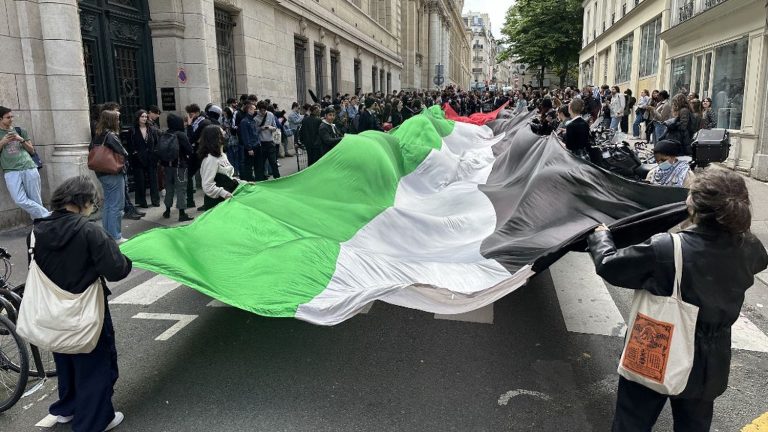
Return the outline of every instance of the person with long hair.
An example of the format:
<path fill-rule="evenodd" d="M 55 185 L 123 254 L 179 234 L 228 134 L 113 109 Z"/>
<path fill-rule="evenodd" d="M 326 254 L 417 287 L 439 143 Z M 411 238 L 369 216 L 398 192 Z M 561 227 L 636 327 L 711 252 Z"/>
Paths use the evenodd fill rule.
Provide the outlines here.
<path fill-rule="evenodd" d="M 135 204 L 142 208 L 148 208 L 146 196 L 147 179 L 149 184 L 151 203 L 153 207 L 160 207 L 160 199 L 157 178 L 158 161 L 154 155 L 153 150 L 157 143 L 158 138 L 156 129 L 150 126 L 148 112 L 141 109 L 136 112 L 134 125 L 130 128 L 127 149 L 130 155 L 130 165 L 133 172 L 135 187 Z"/>
<path fill-rule="evenodd" d="M 717 116 L 713 109 L 712 104 L 712 98 L 707 97 L 702 100 L 702 129 L 711 129 L 717 127 Z"/>
<path fill-rule="evenodd" d="M 746 290 L 754 284 L 754 275 L 768 268 L 768 254 L 758 238 L 750 233 L 751 217 L 749 194 L 743 177 L 729 170 L 710 167 L 696 176 L 686 202 L 692 225 L 681 232 L 683 270 L 680 291 L 684 301 L 699 307 L 694 344 L 693 365 L 685 389 L 678 395 L 670 397 L 624 378 L 619 378 L 616 407 L 612 431 L 650 431 L 669 398 L 676 431 L 709 431 L 713 415 L 714 400 L 727 389 L 731 355 L 731 328 L 739 317 Z M 672 237 L 666 233 L 658 234 L 640 244 L 621 249 L 616 249 L 611 232 L 604 224 L 588 237 L 589 248 L 598 275 L 614 286 L 648 291 L 657 296 L 671 296 L 675 271 Z"/>
<path fill-rule="evenodd" d="M 648 89 L 643 89 L 640 94 L 640 98 L 637 102 L 637 107 L 635 111 L 636 117 L 632 127 L 633 138 L 638 139 L 640 138 L 640 126 L 645 120 L 648 115 L 646 112 L 647 109 L 651 109 L 650 104 L 651 99 Z M 647 138 L 650 134 L 646 132 Z"/>
<path fill-rule="evenodd" d="M 96 187 L 86 175 L 67 179 L 54 190 L 51 199 L 52 214 L 34 222 L 33 233 L 35 237 L 34 260 L 42 271 L 57 287 L 71 295 L 81 294 L 101 277 L 105 303 L 103 321 L 97 344 L 91 352 L 76 354 L 53 353 L 57 373 L 58 400 L 49 407 L 49 413 L 57 417 L 57 423 L 71 423 L 74 431 L 105 431 L 113 429 L 123 421 L 124 415 L 113 408 L 112 397 L 118 375 L 117 352 L 115 344 L 115 334 L 106 297 L 111 294 L 104 281 L 121 281 L 130 273 L 132 266 L 131 260 L 124 256 L 114 241 L 114 237 L 96 224 L 89 223 L 89 217 L 93 211 L 97 200 Z M 100 118 L 101 131 L 112 128 L 115 114 L 108 114 L 108 119 Z M 27 247 L 31 245 L 31 236 L 27 237 Z"/>
<path fill-rule="evenodd" d="M 121 243 L 125 241 L 121 232 L 122 213 L 125 203 L 125 167 L 123 171 L 115 174 L 95 172 L 103 188 L 104 200 L 102 211 L 102 224 L 105 230 L 116 242 Z M 89 150 L 99 145 L 103 145 L 112 151 L 125 157 L 129 156 L 121 142 L 119 136 L 120 125 L 119 121 L 120 115 L 119 111 L 103 110 L 101 114 L 95 131 L 95 135 L 89 146 Z"/>
<path fill-rule="evenodd" d="M 687 156 L 692 154 L 691 144 L 692 140 L 692 135 L 691 131 L 693 126 L 694 119 L 691 112 L 687 96 L 683 93 L 679 93 L 672 98 L 671 106 L 672 108 L 672 117 L 665 122 L 667 126 L 667 133 L 664 139 L 669 139 L 677 141 L 682 145 L 683 155 Z"/>
<path fill-rule="evenodd" d="M 229 161 L 226 154 L 223 150 L 225 143 L 225 133 L 219 125 L 210 125 L 203 128 L 200 138 L 198 152 L 198 158 L 202 161 L 200 171 L 202 182 L 202 187 L 204 192 L 203 207 L 206 211 L 214 207 L 219 203 L 230 198 L 238 186 L 247 182 L 234 178 L 235 169 Z"/>

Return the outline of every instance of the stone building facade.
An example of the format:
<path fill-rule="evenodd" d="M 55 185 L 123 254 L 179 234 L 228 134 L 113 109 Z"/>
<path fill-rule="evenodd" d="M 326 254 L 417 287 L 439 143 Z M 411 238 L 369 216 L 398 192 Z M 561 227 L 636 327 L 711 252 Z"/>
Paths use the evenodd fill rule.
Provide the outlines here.
<path fill-rule="evenodd" d="M 124 126 L 131 123 L 134 111 L 155 103 L 165 112 L 182 111 L 187 104 L 223 103 L 227 98 L 250 92 L 288 109 L 293 101 L 310 101 L 310 89 L 319 97 L 327 94 L 378 91 L 390 92 L 404 88 L 432 88 L 433 65 L 443 61 L 448 82 L 469 84 L 469 42 L 459 14 L 464 0 L 56 0 L 0 0 L 0 46 L 5 60 L 0 63 L 0 104 L 15 110 L 16 124 L 28 130 L 45 163 L 42 174 L 44 202 L 56 185 L 69 176 L 89 172 L 86 167 L 89 138 L 89 106 L 111 100 L 121 103 Z M 0 228 L 28 222 L 28 216 L 14 205 L 0 177 Z"/>
<path fill-rule="evenodd" d="M 433 81 L 438 65 L 442 66 L 445 79 L 443 85 L 455 84 L 467 89 L 470 81 L 470 31 L 466 27 L 462 18 L 463 0 L 400 0 L 402 4 L 402 48 L 404 67 L 402 82 L 403 89 L 433 89 L 438 87 Z"/>
<path fill-rule="evenodd" d="M 718 127 L 730 129 L 732 148 L 726 166 L 745 172 L 760 180 L 768 181 L 768 110 L 765 103 L 768 90 L 768 4 L 763 0 L 584 0 L 584 23 L 583 46 L 580 56 L 580 85 L 593 84 L 619 85 L 621 89 L 629 88 L 636 94 L 643 89 L 666 89 L 672 94 L 680 92 L 696 92 L 701 98 L 711 97 L 717 117 Z"/>
<path fill-rule="evenodd" d="M 463 15 L 466 27 L 469 27 L 472 33 L 471 48 L 472 53 L 471 58 L 471 84 L 472 88 L 484 88 L 489 85 L 494 84 L 494 69 L 496 65 L 496 56 L 497 44 L 491 32 L 491 28 L 490 15 L 483 13 L 469 11 Z"/>

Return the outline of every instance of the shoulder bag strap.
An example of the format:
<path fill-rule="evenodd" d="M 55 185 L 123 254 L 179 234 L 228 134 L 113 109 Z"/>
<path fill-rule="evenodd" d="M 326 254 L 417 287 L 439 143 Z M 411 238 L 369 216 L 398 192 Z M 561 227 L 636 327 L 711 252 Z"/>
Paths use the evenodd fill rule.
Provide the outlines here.
<path fill-rule="evenodd" d="M 681 238 L 679 234 L 671 234 L 673 242 L 674 254 L 675 278 L 673 288 L 672 296 L 682 301 L 681 290 L 681 285 L 683 266 L 682 248 L 681 243 Z"/>
<path fill-rule="evenodd" d="M 36 242 L 35 236 L 34 233 L 34 226 L 33 224 L 33 229 L 30 236 L 30 244 L 28 252 L 29 253 L 31 258 L 30 262 L 35 260 L 34 259 L 34 250 Z"/>

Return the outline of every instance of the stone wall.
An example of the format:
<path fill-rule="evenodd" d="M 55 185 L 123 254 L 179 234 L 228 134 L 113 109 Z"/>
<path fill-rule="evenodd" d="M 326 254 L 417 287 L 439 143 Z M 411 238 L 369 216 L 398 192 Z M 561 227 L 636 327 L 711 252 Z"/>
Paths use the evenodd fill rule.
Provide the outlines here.
<path fill-rule="evenodd" d="M 85 154 L 89 140 L 89 122 L 81 40 L 80 33 L 72 30 L 80 27 L 76 0 L 59 0 L 55 2 L 7 0 L 0 0 L 0 50 L 3 54 L 3 60 L 0 64 L 0 105 L 14 109 L 15 125 L 27 130 L 45 165 L 41 172 L 43 191 L 43 200 L 47 202 L 51 189 L 63 179 L 81 173 L 87 173 Z M 28 215 L 17 207 L 8 194 L 4 179 L 0 179 L 0 229 L 31 222 Z"/>

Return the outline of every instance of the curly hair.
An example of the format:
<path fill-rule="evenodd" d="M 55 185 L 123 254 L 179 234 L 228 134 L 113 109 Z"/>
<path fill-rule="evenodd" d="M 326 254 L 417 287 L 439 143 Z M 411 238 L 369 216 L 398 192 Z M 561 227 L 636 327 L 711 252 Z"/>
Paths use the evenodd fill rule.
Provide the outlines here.
<path fill-rule="evenodd" d="M 749 194 L 743 177 L 729 170 L 714 168 L 708 168 L 702 173 L 697 175 L 690 190 L 689 204 L 693 221 L 697 224 L 727 231 L 733 234 L 742 234 L 749 231 L 751 224 L 751 214 Z"/>

